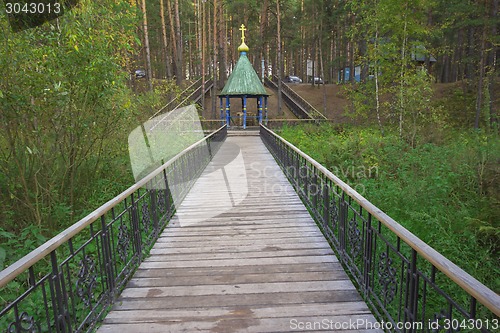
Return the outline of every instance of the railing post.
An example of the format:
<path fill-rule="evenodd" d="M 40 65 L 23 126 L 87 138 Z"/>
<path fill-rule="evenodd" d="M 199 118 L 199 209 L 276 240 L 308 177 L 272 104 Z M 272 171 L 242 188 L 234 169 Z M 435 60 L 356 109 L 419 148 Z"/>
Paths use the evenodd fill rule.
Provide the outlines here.
<path fill-rule="evenodd" d="M 134 200 L 134 194 L 131 194 L 131 222 L 134 245 L 139 262 L 143 261 L 142 260 L 142 242 L 140 230 L 138 210 L 137 207 L 137 201 Z"/>
<path fill-rule="evenodd" d="M 209 154 L 210 159 L 212 159 L 213 158 L 212 147 L 211 148 L 212 139 L 208 139 L 210 140 L 207 140 L 207 146 Z"/>
<path fill-rule="evenodd" d="M 324 231 L 328 234 L 328 237 L 331 237 L 330 233 L 328 229 L 328 225 L 330 213 L 329 211 L 330 209 L 330 187 L 327 180 L 325 178 L 325 182 L 322 187 L 323 203 L 323 213 L 322 222 Z"/>
<path fill-rule="evenodd" d="M 304 186 L 303 191 L 305 197 L 304 198 L 308 206 L 309 205 L 310 207 L 310 202 L 309 193 L 308 188 L 309 190 L 309 170 L 307 164 L 307 160 L 304 160 L 304 162 L 305 162 L 303 166 L 305 170 L 304 179 L 303 184 L 304 182 Z"/>
<path fill-rule="evenodd" d="M 409 288 L 407 298 L 406 296 L 407 302 L 404 312 L 405 312 L 405 322 L 415 322 L 417 317 L 418 301 L 418 287 L 417 262 L 417 251 L 414 249 L 412 249 L 410 265 L 408 274 L 409 282 Z M 411 329 L 409 332 L 414 332 L 416 331 Z"/>
<path fill-rule="evenodd" d="M 148 190 L 150 198 L 151 205 L 151 209 L 153 222 L 154 238 L 158 237 L 159 231 L 159 221 L 158 212 L 159 214 L 157 207 L 158 191 L 162 191 L 157 189 L 152 188 L 151 190 Z"/>
<path fill-rule="evenodd" d="M 170 204 L 171 193 L 169 187 L 166 171 L 166 169 L 163 169 L 162 176 L 163 174 L 163 178 L 165 185 L 165 193 L 164 191 L 165 199 L 164 197 L 165 203 L 165 210 L 164 214 L 170 218 L 171 210 L 171 202 Z M 160 219 L 164 217 L 162 215 L 162 217 Z"/>
<path fill-rule="evenodd" d="M 104 214 L 101 218 L 101 233 L 102 253 L 103 257 L 102 260 L 104 267 L 106 279 L 106 284 L 108 288 L 108 294 L 110 303 L 114 297 L 115 281 L 113 266 L 112 252 L 113 250 L 111 247 L 111 238 L 109 235 L 109 230 L 107 226 Z"/>
<path fill-rule="evenodd" d="M 309 185 L 310 189 L 309 189 L 312 196 L 311 205 L 312 203 L 312 210 L 316 216 L 317 219 L 320 216 L 317 208 L 318 196 L 318 177 L 313 167 L 312 169 L 312 173 L 313 171 L 311 184 Z"/>
<path fill-rule="evenodd" d="M 372 215 L 368 213 L 368 217 L 366 226 L 366 230 L 364 250 L 364 255 L 363 262 L 364 266 L 363 279 L 363 284 L 362 288 L 366 297 L 369 297 L 371 290 L 371 272 L 372 266 L 373 244 L 373 240 L 372 219 Z"/>
<path fill-rule="evenodd" d="M 342 192 L 342 195 L 340 203 L 339 222 L 339 250 L 340 254 L 345 258 L 343 258 L 345 261 L 346 253 L 346 236 L 348 213 L 348 206 L 346 202 L 346 196 L 345 192 Z"/>
<path fill-rule="evenodd" d="M 51 263 L 52 267 L 51 278 L 51 282 L 53 287 L 52 296 L 52 302 L 54 314 L 55 326 L 56 332 L 61 333 L 70 332 L 69 321 L 69 314 L 67 310 L 66 299 L 68 298 L 64 297 L 65 292 L 63 290 L 63 283 L 59 269 L 56 252 L 52 251 L 50 254 Z"/>

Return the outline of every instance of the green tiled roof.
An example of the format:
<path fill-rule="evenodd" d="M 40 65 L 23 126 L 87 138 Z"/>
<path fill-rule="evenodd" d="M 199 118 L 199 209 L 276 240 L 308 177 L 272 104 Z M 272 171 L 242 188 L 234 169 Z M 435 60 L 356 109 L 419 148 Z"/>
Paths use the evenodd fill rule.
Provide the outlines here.
<path fill-rule="evenodd" d="M 258 76 L 246 55 L 246 52 L 241 52 L 239 59 L 220 95 L 224 96 L 245 95 L 262 95 L 267 96 L 269 95 L 260 80 Z"/>

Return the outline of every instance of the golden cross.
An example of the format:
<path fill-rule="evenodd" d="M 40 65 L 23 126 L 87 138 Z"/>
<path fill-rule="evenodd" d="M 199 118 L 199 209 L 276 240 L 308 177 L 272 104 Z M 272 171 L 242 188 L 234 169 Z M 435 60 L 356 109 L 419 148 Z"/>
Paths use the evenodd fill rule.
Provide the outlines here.
<path fill-rule="evenodd" d="M 245 42 L 245 31 L 248 29 L 246 29 L 244 24 L 242 24 L 240 29 L 239 29 L 242 33 L 242 38 L 241 36 L 242 44 L 246 43 Z"/>

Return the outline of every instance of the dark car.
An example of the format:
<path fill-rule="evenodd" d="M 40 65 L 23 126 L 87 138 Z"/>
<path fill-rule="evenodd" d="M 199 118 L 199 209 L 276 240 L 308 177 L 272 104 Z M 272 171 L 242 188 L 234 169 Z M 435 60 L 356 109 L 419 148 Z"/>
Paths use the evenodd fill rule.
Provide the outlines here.
<path fill-rule="evenodd" d="M 140 79 L 140 78 L 144 78 L 146 77 L 146 73 L 145 70 L 141 69 L 136 69 L 134 75 L 135 73 L 135 78 Z"/>
<path fill-rule="evenodd" d="M 285 82 L 290 83 L 302 83 L 302 81 L 299 77 L 291 75 L 290 76 L 286 76 L 285 78 Z"/>
<path fill-rule="evenodd" d="M 324 82 L 322 78 L 320 77 L 314 77 L 314 84 L 324 84 Z"/>

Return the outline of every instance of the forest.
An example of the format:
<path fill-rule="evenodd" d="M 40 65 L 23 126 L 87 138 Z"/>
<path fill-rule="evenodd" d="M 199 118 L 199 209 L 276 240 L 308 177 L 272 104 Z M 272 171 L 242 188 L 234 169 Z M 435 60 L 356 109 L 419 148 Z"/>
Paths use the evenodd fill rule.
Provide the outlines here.
<path fill-rule="evenodd" d="M 317 159 L 333 166 L 362 157 L 369 168 L 375 162 L 387 179 L 405 177 L 414 195 L 408 197 L 436 220 L 443 219 L 441 205 L 446 204 L 445 230 L 452 235 L 464 225 L 467 232 L 455 238 L 451 253 L 469 234 L 477 239 L 466 248 L 481 247 L 481 259 L 489 269 L 499 272 L 500 204 L 500 148 L 498 135 L 499 39 L 498 0 L 111 0 L 81 0 L 62 16 L 31 29 L 12 31 L 6 12 L 0 11 L 0 218 L 0 267 L 10 264 L 132 184 L 133 180 L 128 159 L 127 138 L 130 131 L 179 94 L 188 83 L 199 78 L 214 78 L 214 90 L 220 90 L 237 60 L 241 23 L 246 25 L 250 60 L 259 74 L 279 76 L 296 75 L 306 82 L 313 77 L 321 77 L 327 84 L 338 84 L 348 103 L 345 111 L 353 122 L 339 125 L 332 119 L 332 127 L 287 128 L 289 139 Z M 412 216 L 403 213 L 413 202 L 388 197 L 388 193 L 397 196 L 397 187 L 392 187 L 384 196 L 396 211 L 395 216 L 411 221 Z M 441 199 L 421 200 L 425 188 L 416 188 L 421 173 L 433 174 L 434 193 Z M 480 273 L 490 288 L 499 291 L 498 274 Z M 434 96 L 435 85 L 451 87 L 438 101 Z M 320 139 L 338 145 L 327 152 L 320 150 Z M 216 119 L 208 104 L 202 114 L 204 118 Z M 479 264 L 470 253 L 467 266 L 472 270 Z M 137 79 L 135 70 L 145 70 L 145 79 Z M 459 207 L 463 214 L 458 217 L 450 214 Z M 454 165 L 436 162 L 441 156 Z M 365 186 L 380 194 L 372 182 Z M 449 227 L 456 218 L 464 223 Z M 421 212 L 414 211 L 416 218 L 425 219 Z M 315 144 L 306 140 L 311 137 L 319 141 Z M 360 127 L 370 128 L 367 135 Z M 365 146 L 368 155 L 360 151 Z"/>

